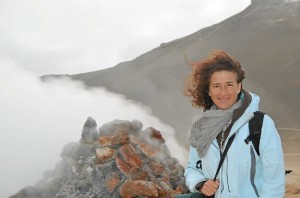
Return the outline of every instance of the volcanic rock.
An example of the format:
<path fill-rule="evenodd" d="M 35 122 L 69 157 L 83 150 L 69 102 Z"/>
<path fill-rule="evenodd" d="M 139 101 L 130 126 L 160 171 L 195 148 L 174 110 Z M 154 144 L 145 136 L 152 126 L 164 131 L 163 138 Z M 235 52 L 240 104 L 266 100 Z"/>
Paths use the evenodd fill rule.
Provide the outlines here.
<path fill-rule="evenodd" d="M 9 198 L 87 198 L 110 197 L 114 198 L 155 197 L 173 197 L 177 194 L 188 192 L 183 173 L 184 169 L 179 163 L 177 159 L 172 157 L 163 137 L 161 132 L 152 127 L 142 130 L 142 123 L 137 120 L 129 121 L 115 120 L 105 124 L 99 128 L 99 132 L 95 130 L 97 126 L 96 121 L 89 116 L 83 127 L 80 141 L 70 143 L 64 146 L 61 156 L 61 161 L 56 164 L 55 169 L 46 171 L 43 178 L 34 186 L 27 186 Z"/>
<path fill-rule="evenodd" d="M 92 117 L 88 117 L 83 127 L 81 137 L 82 137 L 82 141 L 92 142 L 96 140 L 98 136 L 97 126 L 96 122 Z"/>

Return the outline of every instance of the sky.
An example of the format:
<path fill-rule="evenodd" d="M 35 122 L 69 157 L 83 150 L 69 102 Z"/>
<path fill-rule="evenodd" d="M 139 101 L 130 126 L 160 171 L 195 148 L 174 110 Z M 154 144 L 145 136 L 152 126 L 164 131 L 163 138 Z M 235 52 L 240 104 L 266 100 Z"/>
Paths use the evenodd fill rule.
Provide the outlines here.
<path fill-rule="evenodd" d="M 203 0 L 199 1 L 185 0 L 162 1 L 156 0 L 129 0 L 125 1 L 117 0 L 104 1 L 94 0 L 0 0 L 0 125 L 0 154 L 1 158 L 0 169 L 0 197 L 8 197 L 27 185 L 33 185 L 41 178 L 44 171 L 49 169 L 53 170 L 55 165 L 60 159 L 60 154 L 64 145 L 72 141 L 78 142 L 81 136 L 82 127 L 88 116 L 92 117 L 97 121 L 98 127 L 115 119 L 131 120 L 136 119 L 141 121 L 145 128 L 151 126 L 161 131 L 171 151 L 173 155 L 183 162 L 186 154 L 174 140 L 174 132 L 172 128 L 155 117 L 149 108 L 128 100 L 123 96 L 111 93 L 102 88 L 87 91 L 82 84 L 65 79 L 44 83 L 39 80 L 39 76 L 49 74 L 72 74 L 92 71 L 112 67 L 121 62 L 130 60 L 157 47 L 161 44 L 189 35 L 203 28 L 219 22 L 243 10 L 250 4 L 250 0 Z"/>
<path fill-rule="evenodd" d="M 0 55 L 22 63 L 22 67 L 40 75 L 51 74 L 72 74 L 98 70 L 108 67 L 112 67 L 121 62 L 131 60 L 140 55 L 157 47 L 162 43 L 166 43 L 193 33 L 203 28 L 219 22 L 243 10 L 250 4 L 250 0 L 203 0 L 199 1 L 193 0 L 175 0 L 171 1 L 151 0 L 129 0 L 125 1 L 119 0 L 101 1 L 95 0 L 0 0 Z"/>

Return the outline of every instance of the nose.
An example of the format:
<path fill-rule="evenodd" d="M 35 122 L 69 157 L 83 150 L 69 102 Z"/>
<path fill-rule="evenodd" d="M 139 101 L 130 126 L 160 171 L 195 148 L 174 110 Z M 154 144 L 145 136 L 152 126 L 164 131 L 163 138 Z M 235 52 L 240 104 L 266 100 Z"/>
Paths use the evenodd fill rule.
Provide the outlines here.
<path fill-rule="evenodd" d="M 222 86 L 221 85 L 219 94 L 222 96 L 227 94 L 227 90 L 226 86 Z"/>

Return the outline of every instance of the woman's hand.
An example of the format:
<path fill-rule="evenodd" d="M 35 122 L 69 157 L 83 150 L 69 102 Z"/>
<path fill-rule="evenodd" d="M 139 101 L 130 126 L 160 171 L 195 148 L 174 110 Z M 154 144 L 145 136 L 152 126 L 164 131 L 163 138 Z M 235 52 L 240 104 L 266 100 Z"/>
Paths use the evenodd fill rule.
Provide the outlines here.
<path fill-rule="evenodd" d="M 207 180 L 203 185 L 201 189 L 199 189 L 200 192 L 207 196 L 211 196 L 214 195 L 219 187 L 219 180 L 214 181 L 212 180 Z"/>

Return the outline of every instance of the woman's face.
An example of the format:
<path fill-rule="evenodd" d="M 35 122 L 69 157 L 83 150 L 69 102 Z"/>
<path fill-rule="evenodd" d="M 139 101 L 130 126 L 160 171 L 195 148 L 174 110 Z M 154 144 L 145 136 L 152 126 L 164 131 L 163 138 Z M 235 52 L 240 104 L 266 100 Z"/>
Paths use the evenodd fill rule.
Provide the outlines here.
<path fill-rule="evenodd" d="M 237 102 L 237 98 L 239 93 L 241 90 L 241 83 L 237 83 L 237 75 L 235 72 L 223 70 L 221 71 L 217 71 L 213 73 L 210 79 L 209 88 L 209 95 L 211 98 L 213 102 L 217 107 L 219 109 L 224 110 L 229 108 Z"/>

